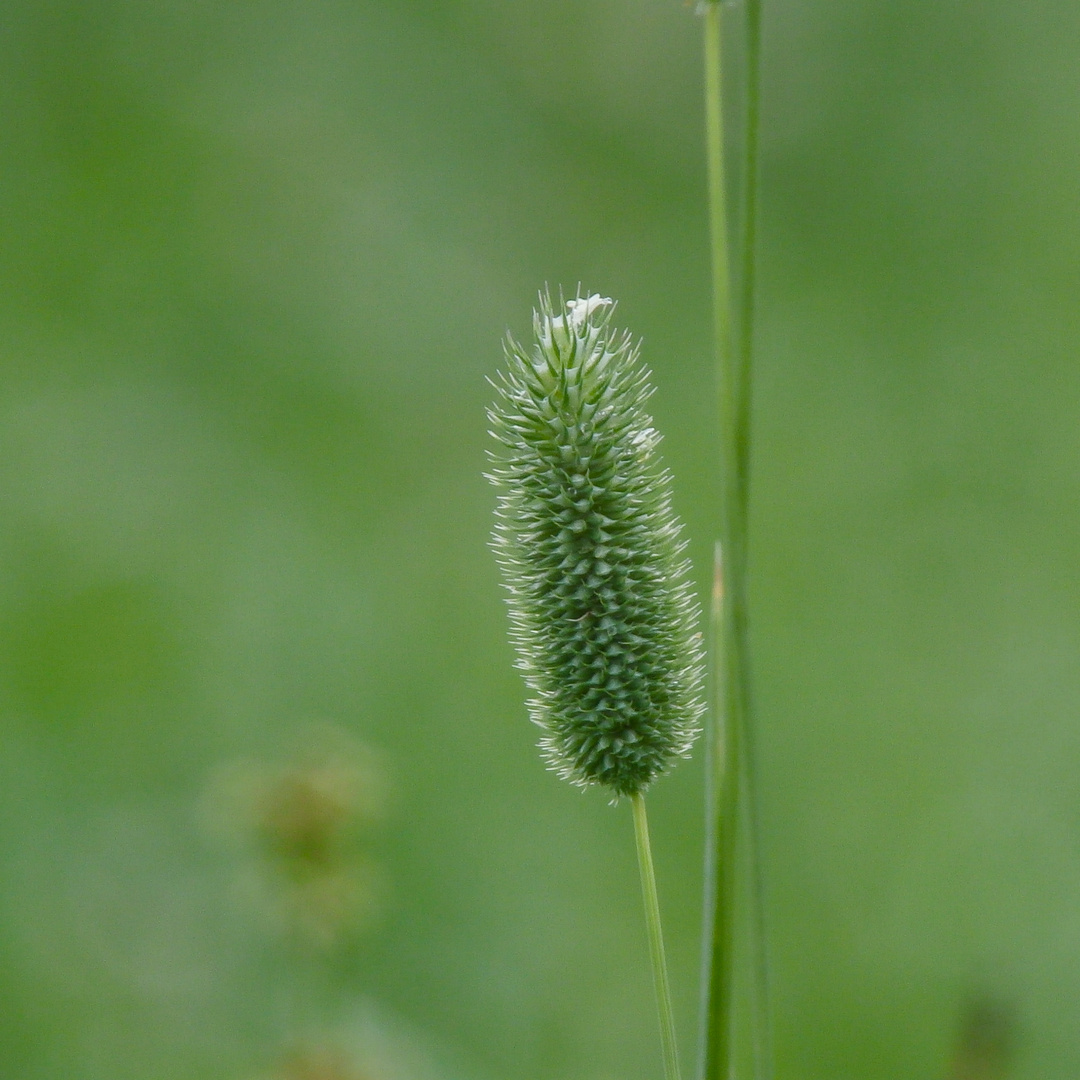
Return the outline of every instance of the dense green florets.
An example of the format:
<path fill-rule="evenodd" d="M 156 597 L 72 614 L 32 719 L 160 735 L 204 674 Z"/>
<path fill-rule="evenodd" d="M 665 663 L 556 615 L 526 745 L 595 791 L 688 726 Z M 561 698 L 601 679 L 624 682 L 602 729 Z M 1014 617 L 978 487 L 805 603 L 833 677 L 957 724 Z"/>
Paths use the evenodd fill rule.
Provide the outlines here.
<path fill-rule="evenodd" d="M 569 302 L 567 315 L 556 314 L 547 295 L 534 317 L 536 343 L 529 354 L 510 337 L 505 347 L 509 368 L 495 384 L 500 396 L 490 414 L 494 435 L 504 446 L 490 477 L 500 489 L 494 545 L 510 595 L 512 631 L 526 683 L 534 695 L 529 704 L 531 718 L 545 731 L 540 744 L 556 771 L 580 785 L 601 784 L 624 796 L 639 792 L 691 747 L 701 715 L 702 646 L 678 521 L 671 507 L 671 481 L 656 452 L 659 436 L 643 406 L 653 391 L 630 336 L 609 330 L 608 301 L 594 297 Z"/>

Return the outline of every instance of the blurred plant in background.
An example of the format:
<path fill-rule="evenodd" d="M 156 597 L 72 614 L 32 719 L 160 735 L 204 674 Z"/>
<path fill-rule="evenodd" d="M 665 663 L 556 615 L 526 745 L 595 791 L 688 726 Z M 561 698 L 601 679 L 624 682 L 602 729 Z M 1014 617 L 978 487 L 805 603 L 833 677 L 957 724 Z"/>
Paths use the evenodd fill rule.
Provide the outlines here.
<path fill-rule="evenodd" d="M 1010 1074 L 1015 1038 L 1015 1020 L 1011 1011 L 1000 1003 L 987 998 L 973 997 L 965 1003 L 961 1013 L 956 1046 L 946 1080 L 1002 1080 Z"/>
<path fill-rule="evenodd" d="M 238 763 L 218 770 L 206 795 L 206 816 L 214 828 L 232 841 L 246 893 L 271 918 L 278 930 L 310 949 L 327 952 L 340 944 L 345 936 L 367 927 L 375 916 L 383 883 L 381 871 L 364 853 L 365 834 L 380 821 L 386 809 L 387 780 L 371 751 L 338 729 L 325 728 L 309 731 L 293 760 L 275 764 Z"/>
<path fill-rule="evenodd" d="M 290 1055 L 274 1075 L 276 1080 L 370 1080 L 369 1074 L 354 1063 L 348 1055 L 340 1051 L 322 1049 L 305 1052 L 300 1052 Z"/>
<path fill-rule="evenodd" d="M 371 831 L 384 817 L 388 792 L 386 772 L 371 750 L 338 728 L 323 724 L 302 730 L 293 753 L 279 762 L 238 762 L 217 769 L 203 798 L 203 817 L 213 830 L 229 843 L 233 856 L 238 900 L 284 948 L 279 976 L 283 1002 L 280 1061 L 272 1075 L 281 1080 L 386 1080 L 385 1070 L 363 1065 L 364 1046 L 348 1048 L 335 1028 L 354 1010 L 355 988 L 341 987 L 333 975 L 354 936 L 371 929 L 385 885 L 381 870 L 366 852 Z"/>

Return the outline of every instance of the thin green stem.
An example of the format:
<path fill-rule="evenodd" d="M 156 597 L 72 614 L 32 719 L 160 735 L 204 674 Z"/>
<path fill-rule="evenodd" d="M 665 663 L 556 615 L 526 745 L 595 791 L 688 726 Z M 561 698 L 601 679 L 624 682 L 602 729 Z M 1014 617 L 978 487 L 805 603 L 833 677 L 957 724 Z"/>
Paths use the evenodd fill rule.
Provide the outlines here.
<path fill-rule="evenodd" d="M 719 0 L 710 0 L 704 10 L 704 33 L 706 144 L 714 335 L 721 444 L 721 543 L 718 547 L 712 610 L 713 664 L 713 708 L 707 750 L 706 816 L 707 824 L 701 1076 L 705 1080 L 730 1080 L 733 1063 L 733 1034 L 736 819 L 738 803 L 738 701 L 733 710 L 732 687 L 738 685 L 737 663 L 733 663 L 730 604 L 723 602 L 724 575 L 720 565 L 720 551 L 730 564 L 732 540 L 738 545 L 738 506 L 734 440 L 737 397 L 732 368 L 731 309 L 722 94 L 722 42 L 723 12 Z"/>
<path fill-rule="evenodd" d="M 722 69 L 721 46 L 722 14 L 719 0 L 709 0 L 704 14 L 707 176 L 711 256 L 713 316 L 717 361 L 718 386 L 722 388 L 729 380 L 731 344 L 730 319 L 730 286 L 725 176 L 724 171 L 724 130 L 722 104 Z M 726 411 L 722 403 L 721 412 Z"/>
<path fill-rule="evenodd" d="M 749 507 L 752 381 L 756 297 L 760 101 L 761 11 L 762 0 L 744 0 L 746 69 L 743 198 L 740 262 L 740 302 L 735 451 L 735 467 L 743 530 L 748 528 Z M 741 735 L 743 751 L 741 763 L 748 838 L 753 937 L 752 950 L 755 985 L 753 1016 L 755 1074 L 759 1080 L 769 1080 L 772 1074 L 772 1053 L 769 1009 L 770 985 L 767 939 L 765 931 L 765 893 L 762 858 L 757 757 L 752 708 L 745 572 L 747 541 L 743 536 L 744 568 L 737 628 L 740 635 L 741 671 L 744 684 Z"/>
<path fill-rule="evenodd" d="M 644 798 L 640 791 L 631 797 L 635 829 L 637 851 L 658 1010 L 666 1080 L 680 1080 L 675 1029 L 660 918 L 659 907 Z"/>
<path fill-rule="evenodd" d="M 743 174 L 743 203 L 739 285 L 739 358 L 735 446 L 735 468 L 742 507 L 740 519 L 746 529 L 750 515 L 750 462 L 755 312 L 757 297 L 757 222 L 758 156 L 761 104 L 761 0 L 745 0 L 746 81 Z M 757 757 L 751 693 L 750 647 L 747 641 L 747 613 L 744 581 L 738 628 L 742 638 L 743 709 L 742 714 L 742 774 L 750 862 L 755 988 L 753 1021 L 755 1073 L 759 1080 L 768 1080 L 772 1075 L 772 1038 L 769 1017 L 769 970 L 768 937 L 765 931 L 765 878 L 761 865 L 761 838 Z M 744 559 L 747 544 L 743 538 Z"/>
<path fill-rule="evenodd" d="M 714 1022 L 715 1009 L 713 1000 L 717 927 L 717 895 L 721 880 L 719 843 L 722 832 L 727 832 L 719 810 L 721 781 L 724 777 L 725 737 L 723 722 L 725 711 L 725 668 L 721 662 L 723 635 L 723 564 L 721 543 L 717 541 L 714 546 L 713 575 L 709 615 L 708 654 L 710 658 L 708 688 L 709 718 L 705 728 L 705 846 L 702 969 L 699 1026 L 700 1038 L 699 1077 L 709 1077 L 710 1063 L 716 1054 Z"/>
<path fill-rule="evenodd" d="M 747 70 L 742 226 L 739 249 L 738 338 L 733 343 L 724 149 L 722 70 L 723 9 L 719 0 L 710 0 L 705 9 L 706 135 L 714 323 L 721 448 L 721 535 L 712 608 L 713 665 L 713 712 L 707 756 L 707 797 L 706 924 L 703 987 L 703 1038 L 701 1072 L 702 1080 L 730 1080 L 735 1071 L 734 1022 L 737 867 L 740 806 L 745 810 L 751 881 L 754 984 L 753 1026 L 755 1073 L 760 1079 L 769 1073 L 768 992 L 756 785 L 752 735 L 748 619 L 748 543 L 751 385 L 756 263 L 757 165 L 759 113 L 760 0 L 746 0 Z"/>

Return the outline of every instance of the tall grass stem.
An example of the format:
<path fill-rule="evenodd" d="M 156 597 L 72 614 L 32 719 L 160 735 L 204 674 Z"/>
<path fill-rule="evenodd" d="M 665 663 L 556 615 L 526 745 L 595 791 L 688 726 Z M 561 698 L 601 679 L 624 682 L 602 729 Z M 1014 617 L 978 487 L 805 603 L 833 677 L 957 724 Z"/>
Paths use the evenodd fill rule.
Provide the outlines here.
<path fill-rule="evenodd" d="M 735 1073 L 734 1013 L 737 876 L 740 807 L 745 811 L 751 881 L 754 987 L 752 1019 L 755 1075 L 762 1080 L 770 1053 L 767 1014 L 768 980 L 762 910 L 764 893 L 760 868 L 756 782 L 750 714 L 750 659 L 747 609 L 750 419 L 755 282 L 758 120 L 759 116 L 760 0 L 746 0 L 747 60 L 746 113 L 742 227 L 739 250 L 738 342 L 733 340 L 725 166 L 722 51 L 724 10 L 720 0 L 708 0 L 704 9 L 706 133 L 713 311 L 721 453 L 721 518 L 711 613 L 713 711 L 709 728 L 706 772 L 707 832 L 701 1080 L 731 1080 Z"/>
<path fill-rule="evenodd" d="M 748 523 L 750 500 L 750 460 L 755 318 L 757 298 L 757 239 L 758 157 L 761 108 L 761 0 L 745 0 L 746 80 L 743 185 L 742 242 L 741 246 L 739 340 L 740 488 L 744 505 L 743 522 Z M 745 679 L 742 742 L 743 783 L 750 862 L 755 996 L 753 1017 L 755 1073 L 757 1080 L 771 1080 L 773 1068 L 772 1049 L 772 1027 L 769 1014 L 770 988 L 769 939 L 765 925 L 766 889 L 761 847 L 760 785 L 758 781 L 757 751 L 751 694 L 750 647 L 745 645 L 742 670 Z M 744 608 L 742 623 L 743 634 L 747 631 Z"/>
<path fill-rule="evenodd" d="M 745 0 L 745 97 L 743 199 L 740 257 L 737 398 L 736 473 L 742 508 L 740 520 L 748 528 L 750 477 L 750 437 L 755 318 L 757 294 L 757 243 L 761 82 L 762 0 Z M 743 605 L 739 625 L 743 637 L 741 670 L 744 680 L 742 719 L 742 773 L 750 879 L 754 989 L 752 1021 L 754 1044 L 755 1075 L 758 1080 L 770 1080 L 773 1070 L 770 1012 L 770 969 L 765 921 L 765 889 L 763 869 L 757 753 L 751 693 L 751 680 L 744 573 Z"/>
<path fill-rule="evenodd" d="M 659 1018 L 665 1074 L 666 1080 L 680 1080 L 680 1076 L 674 1020 L 660 918 L 658 898 L 644 798 L 640 791 L 631 796 L 638 859 Z"/>
<path fill-rule="evenodd" d="M 734 823 L 738 802 L 735 731 L 729 699 L 730 648 L 728 606 L 724 601 L 724 558 L 731 533 L 733 501 L 731 435 L 734 429 L 730 279 L 724 143 L 722 43 L 723 13 L 720 0 L 708 0 L 704 8 L 704 38 L 706 149 L 714 337 L 721 446 L 721 542 L 717 544 L 710 624 L 712 651 L 712 713 L 708 727 L 706 770 L 706 847 L 703 964 L 701 1080 L 730 1080 L 733 1061 L 732 1018 L 734 989 L 735 839 Z"/>

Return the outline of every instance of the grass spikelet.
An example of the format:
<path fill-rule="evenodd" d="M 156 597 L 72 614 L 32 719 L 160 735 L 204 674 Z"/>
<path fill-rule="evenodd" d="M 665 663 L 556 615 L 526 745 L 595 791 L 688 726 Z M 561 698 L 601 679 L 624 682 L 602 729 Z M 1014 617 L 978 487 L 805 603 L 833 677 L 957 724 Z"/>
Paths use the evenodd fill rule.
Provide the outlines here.
<path fill-rule="evenodd" d="M 679 757 L 686 755 L 699 729 L 703 657 L 696 602 L 691 590 L 680 527 L 671 505 L 671 480 L 657 453 L 658 436 L 644 407 L 653 389 L 630 334 L 611 329 L 612 301 L 597 295 L 571 300 L 557 311 L 545 292 L 534 315 L 535 342 L 528 352 L 508 335 L 505 349 L 508 368 L 494 382 L 499 397 L 489 414 L 493 434 L 503 448 L 489 477 L 500 490 L 493 544 L 509 594 L 513 638 L 530 697 L 530 717 L 545 732 L 539 745 L 557 773 L 581 786 L 603 785 L 620 797 L 640 794 Z"/>

